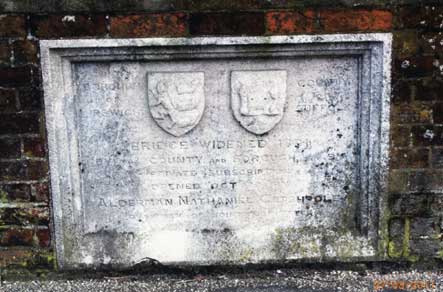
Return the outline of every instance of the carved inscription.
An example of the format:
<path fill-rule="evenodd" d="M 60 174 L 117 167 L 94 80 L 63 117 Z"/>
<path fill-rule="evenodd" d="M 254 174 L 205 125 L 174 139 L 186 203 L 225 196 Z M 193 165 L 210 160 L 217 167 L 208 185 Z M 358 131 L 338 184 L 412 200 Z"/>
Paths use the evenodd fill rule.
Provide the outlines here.
<path fill-rule="evenodd" d="M 227 224 L 236 228 L 245 224 L 244 220 L 258 220 L 264 224 L 294 224 L 302 226 L 312 224 L 331 226 L 340 221 L 340 213 L 349 195 L 356 189 L 356 176 L 346 171 L 357 166 L 355 151 L 356 78 L 341 66 L 335 68 L 341 78 L 331 79 L 318 68 L 316 79 L 309 78 L 309 72 L 290 68 L 286 70 L 224 70 L 212 75 L 185 67 L 179 72 L 167 72 L 160 67 L 154 71 L 135 65 L 115 64 L 109 69 L 104 65 L 79 65 L 76 72 L 80 77 L 77 85 L 80 102 L 79 107 L 82 186 L 84 194 L 85 231 L 113 228 L 134 232 L 141 228 L 146 231 L 176 229 L 181 224 L 192 224 L 192 216 L 213 218 L 208 221 L 196 221 L 201 228 L 216 228 L 220 220 L 231 220 Z M 107 72 L 128 72 L 120 78 L 113 77 L 114 86 L 106 76 Z M 118 225 L 124 213 L 130 219 L 124 226 Z M 205 102 L 204 92 L 208 90 L 212 93 Z M 188 132 L 201 122 L 199 131 Z M 147 99 L 136 94 L 143 91 L 147 92 Z M 273 129 L 280 121 L 284 121 L 281 128 Z M 357 66 L 356 62 L 350 61 L 347 66 Z M 92 216 L 97 210 L 101 216 Z M 135 78 L 144 74 L 145 79 Z"/>
<path fill-rule="evenodd" d="M 154 63 L 147 65 L 136 63 L 88 63 L 75 65 L 79 142 L 81 203 L 82 217 L 82 230 L 87 234 L 106 232 L 132 233 L 143 249 L 141 255 L 161 258 L 182 259 L 187 258 L 186 249 L 175 255 L 165 255 L 163 246 L 171 237 L 182 243 L 182 237 L 192 237 L 187 242 L 199 241 L 205 230 L 229 230 L 248 246 L 259 249 L 261 240 L 271 240 L 273 232 L 279 228 L 302 228 L 308 226 L 328 229 L 342 224 L 353 207 L 351 198 L 358 190 L 358 157 L 357 120 L 358 90 L 357 60 L 349 58 L 332 61 L 319 60 L 312 63 L 310 70 L 303 70 L 303 63 L 277 63 L 267 69 L 257 63 L 249 68 L 242 63 L 191 64 L 185 62 L 176 64 Z M 262 228 L 259 236 L 253 238 L 257 228 Z M 323 71 L 328 65 L 334 74 Z M 152 244 L 159 248 L 151 249 Z"/>
<path fill-rule="evenodd" d="M 182 72 L 178 73 L 174 72 L 172 73 L 148 73 L 148 95 L 150 111 L 154 119 L 160 127 L 169 133 L 175 136 L 180 136 L 188 132 L 196 126 L 200 120 L 203 114 L 205 101 L 204 92 L 204 73 L 200 72 Z"/>

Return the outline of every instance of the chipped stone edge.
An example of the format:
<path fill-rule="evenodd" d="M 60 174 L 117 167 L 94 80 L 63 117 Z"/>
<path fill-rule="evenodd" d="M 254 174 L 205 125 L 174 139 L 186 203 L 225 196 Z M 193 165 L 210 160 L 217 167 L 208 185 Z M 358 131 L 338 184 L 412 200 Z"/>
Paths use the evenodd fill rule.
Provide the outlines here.
<path fill-rule="evenodd" d="M 209 45 L 226 46 L 230 45 L 293 44 L 307 45 L 311 44 L 358 43 L 373 42 L 382 43 L 381 69 L 383 73 L 381 82 L 382 90 L 380 98 L 379 127 L 378 138 L 380 149 L 376 149 L 379 171 L 375 188 L 378 193 L 378 210 L 373 211 L 377 219 L 369 223 L 377 224 L 379 247 L 379 259 L 386 259 L 386 232 L 382 230 L 386 227 L 386 223 L 380 214 L 385 214 L 387 210 L 387 200 L 386 196 L 388 183 L 390 116 L 391 68 L 392 33 L 365 33 L 361 34 L 300 35 L 292 36 L 228 37 L 164 38 L 111 39 L 73 39 L 51 40 L 40 40 L 41 63 L 42 69 L 47 135 L 49 152 L 50 178 L 53 219 L 53 234 L 59 269 L 63 269 L 64 265 L 63 227 L 64 223 L 62 206 L 62 193 L 60 187 L 60 180 L 70 181 L 69 177 L 63 176 L 58 167 L 59 162 L 58 152 L 60 143 L 57 139 L 57 114 L 57 109 L 53 108 L 50 101 L 65 93 L 59 91 L 57 86 L 71 80 L 64 80 L 62 68 L 51 68 L 56 58 L 61 67 L 65 65 L 61 56 L 54 52 L 58 49 L 76 49 L 136 47 L 165 46 L 202 46 Z M 190 263 L 175 263 L 179 264 L 192 264 Z"/>
<path fill-rule="evenodd" d="M 236 45 L 259 44 L 302 44 L 351 42 L 382 42 L 389 46 L 392 42 L 392 33 L 363 33 L 361 34 L 340 34 L 318 35 L 271 36 L 243 37 L 204 37 L 182 38 L 143 38 L 121 39 L 117 38 L 113 39 L 71 39 L 49 40 L 40 40 L 40 48 L 42 51 L 50 49 L 61 48 L 72 48 L 121 47 L 168 46 L 212 45 Z"/>

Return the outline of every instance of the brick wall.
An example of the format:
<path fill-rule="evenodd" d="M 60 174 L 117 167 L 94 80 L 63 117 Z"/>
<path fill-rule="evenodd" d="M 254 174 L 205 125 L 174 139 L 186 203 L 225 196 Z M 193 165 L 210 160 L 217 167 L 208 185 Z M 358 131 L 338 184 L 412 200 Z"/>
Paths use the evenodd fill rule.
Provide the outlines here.
<path fill-rule="evenodd" d="M 39 39 L 74 38 L 111 38 L 168 36 L 237 35 L 263 35 L 393 31 L 394 36 L 390 188 L 390 213 L 385 215 L 390 218 L 386 228 L 390 238 L 386 248 L 391 261 L 435 262 L 443 258 L 443 245 L 441 241 L 443 209 L 443 4 L 439 1 L 409 1 L 405 0 L 377 1 L 287 1 L 283 0 L 167 1 L 88 1 L 84 0 L 50 1 L 0 0 L 0 267 L 25 267 L 31 269 L 52 269 L 54 261 L 50 232 L 50 221 L 48 167 L 38 46 Z"/>

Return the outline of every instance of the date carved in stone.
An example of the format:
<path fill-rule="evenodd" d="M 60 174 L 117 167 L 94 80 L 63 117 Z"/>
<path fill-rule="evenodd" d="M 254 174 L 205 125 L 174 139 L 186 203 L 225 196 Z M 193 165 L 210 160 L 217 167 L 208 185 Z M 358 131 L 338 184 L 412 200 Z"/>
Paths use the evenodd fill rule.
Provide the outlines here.
<path fill-rule="evenodd" d="M 235 117 L 240 124 L 247 130 L 258 135 L 263 134 L 273 129 L 281 120 L 283 116 L 286 99 L 286 86 L 287 72 L 284 70 L 270 70 L 266 71 L 233 71 L 231 74 L 231 106 Z"/>
<path fill-rule="evenodd" d="M 204 72 L 152 72 L 148 74 L 148 97 L 149 107 L 152 117 L 161 128 L 167 132 L 175 136 L 181 136 L 193 129 L 199 122 L 203 114 L 205 105 L 204 86 Z"/>

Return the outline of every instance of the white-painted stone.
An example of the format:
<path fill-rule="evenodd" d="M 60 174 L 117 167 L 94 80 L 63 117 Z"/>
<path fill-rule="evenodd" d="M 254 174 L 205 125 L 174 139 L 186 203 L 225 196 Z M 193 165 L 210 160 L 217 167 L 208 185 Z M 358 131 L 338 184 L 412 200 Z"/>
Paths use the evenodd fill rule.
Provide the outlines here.
<path fill-rule="evenodd" d="M 110 265 L 120 268 L 132 266 L 148 258 L 165 263 L 200 264 L 245 263 L 293 259 L 322 260 L 377 258 L 379 213 L 384 207 L 388 150 L 391 35 L 387 34 L 345 35 L 212 38 L 69 40 L 42 41 L 41 46 L 50 160 L 55 236 L 59 267 L 64 268 Z"/>

